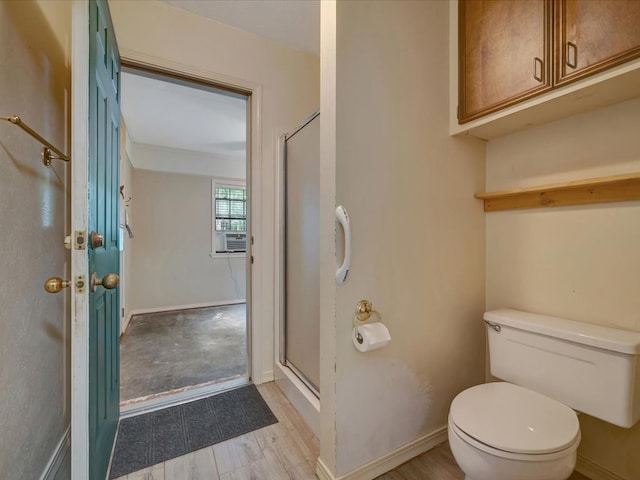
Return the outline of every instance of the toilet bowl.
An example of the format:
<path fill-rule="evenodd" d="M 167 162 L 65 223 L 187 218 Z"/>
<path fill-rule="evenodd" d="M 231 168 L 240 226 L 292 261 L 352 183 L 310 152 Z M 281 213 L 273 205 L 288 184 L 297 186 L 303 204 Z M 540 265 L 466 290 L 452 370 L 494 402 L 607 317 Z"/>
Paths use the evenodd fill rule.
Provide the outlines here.
<path fill-rule="evenodd" d="M 452 452 L 459 466 L 466 474 L 466 480 L 566 480 L 571 474 L 575 466 L 577 448 L 580 442 L 580 433 L 577 415 L 571 409 L 556 401 L 532 391 L 508 383 L 498 382 L 473 387 L 459 394 L 452 403 L 448 423 L 449 441 Z"/>
<path fill-rule="evenodd" d="M 491 375 L 503 381 L 471 387 L 457 395 L 451 404 L 448 421 L 450 447 L 457 462 L 468 480 L 565 480 L 572 474 L 576 461 L 576 453 L 581 437 L 576 410 L 624 428 L 631 428 L 640 418 L 640 333 L 509 309 L 485 312 L 484 318 L 487 328 Z"/>

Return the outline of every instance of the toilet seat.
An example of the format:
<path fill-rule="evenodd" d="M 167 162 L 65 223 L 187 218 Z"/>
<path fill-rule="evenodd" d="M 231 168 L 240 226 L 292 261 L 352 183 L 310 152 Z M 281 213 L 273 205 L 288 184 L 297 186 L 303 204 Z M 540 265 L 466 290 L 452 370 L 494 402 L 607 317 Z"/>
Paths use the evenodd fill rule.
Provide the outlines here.
<path fill-rule="evenodd" d="M 473 440 L 478 448 L 497 455 L 511 457 L 532 456 L 563 453 L 568 449 L 576 447 L 580 440 L 580 431 L 576 413 L 565 405 L 538 393 L 504 382 L 497 382 L 475 386 L 462 392 L 452 402 L 450 412 L 450 421 L 456 434 L 467 441 Z"/>
<path fill-rule="evenodd" d="M 504 459 L 525 462 L 540 462 L 542 463 L 551 461 L 568 456 L 577 449 L 581 440 L 581 435 L 579 431 L 574 442 L 564 450 L 551 453 L 541 454 L 535 454 L 515 453 L 494 448 L 479 441 L 471 437 L 461 430 L 452 422 L 451 417 L 449 417 L 449 427 L 450 444 L 452 434 L 460 438 L 462 442 L 487 454 Z"/>

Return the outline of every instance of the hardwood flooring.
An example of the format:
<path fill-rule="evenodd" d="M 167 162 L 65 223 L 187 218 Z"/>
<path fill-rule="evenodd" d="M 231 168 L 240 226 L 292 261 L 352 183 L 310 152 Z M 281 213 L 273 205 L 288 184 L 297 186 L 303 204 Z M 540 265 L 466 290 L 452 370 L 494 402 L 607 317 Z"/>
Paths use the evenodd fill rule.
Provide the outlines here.
<path fill-rule="evenodd" d="M 256 387 L 280 422 L 267 427 L 130 474 L 116 480 L 316 480 L 315 467 L 319 452 L 318 440 L 276 385 L 272 382 Z M 464 480 L 464 474 L 458 467 L 446 442 L 380 476 L 375 480 Z M 568 480 L 589 480 L 575 472 Z"/>
<path fill-rule="evenodd" d="M 464 480 L 465 476 L 458 466 L 449 448 L 448 441 L 429 451 L 422 454 L 401 465 L 377 478 L 376 480 Z M 567 480 L 589 480 L 588 478 L 576 472 Z"/>
<path fill-rule="evenodd" d="M 241 436 L 144 469 L 119 478 L 117 480 L 281 480 L 316 480 L 315 467 L 319 452 L 319 443 L 317 439 L 273 381 L 256 387 L 280 422 Z"/>

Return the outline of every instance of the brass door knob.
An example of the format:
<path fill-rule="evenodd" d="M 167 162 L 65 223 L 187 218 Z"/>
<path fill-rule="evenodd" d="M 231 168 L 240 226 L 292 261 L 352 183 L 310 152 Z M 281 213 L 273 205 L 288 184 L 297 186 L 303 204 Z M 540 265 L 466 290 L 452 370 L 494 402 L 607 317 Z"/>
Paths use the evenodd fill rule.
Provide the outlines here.
<path fill-rule="evenodd" d="M 91 245 L 93 249 L 95 249 L 104 246 L 104 236 L 101 234 L 95 231 L 93 231 L 90 236 Z"/>
<path fill-rule="evenodd" d="M 95 292 L 98 285 L 102 285 L 106 289 L 113 289 L 117 287 L 119 283 L 119 276 L 116 274 L 108 274 L 101 278 L 94 272 L 91 277 L 91 283 L 92 291 Z"/>
<path fill-rule="evenodd" d="M 45 282 L 44 287 L 45 291 L 49 293 L 53 294 L 61 292 L 64 288 L 68 288 L 71 284 L 71 282 L 62 279 L 58 277 L 51 277 Z"/>

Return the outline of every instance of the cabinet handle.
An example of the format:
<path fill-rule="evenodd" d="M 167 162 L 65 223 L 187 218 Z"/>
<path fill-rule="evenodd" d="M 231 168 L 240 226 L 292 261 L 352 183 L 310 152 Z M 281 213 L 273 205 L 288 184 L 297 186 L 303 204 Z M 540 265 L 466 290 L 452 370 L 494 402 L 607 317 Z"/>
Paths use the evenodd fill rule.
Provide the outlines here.
<path fill-rule="evenodd" d="M 571 42 L 567 42 L 566 47 L 566 65 L 570 67 L 571 68 L 577 68 L 577 45 Z M 573 60 L 571 60 L 572 57 L 571 52 L 573 52 Z"/>
<path fill-rule="evenodd" d="M 543 60 L 535 56 L 534 61 L 534 73 L 533 75 L 534 79 L 540 82 L 543 82 L 543 77 L 544 65 Z M 539 71 L 540 73 L 538 75 L 538 65 L 539 67 Z"/>

